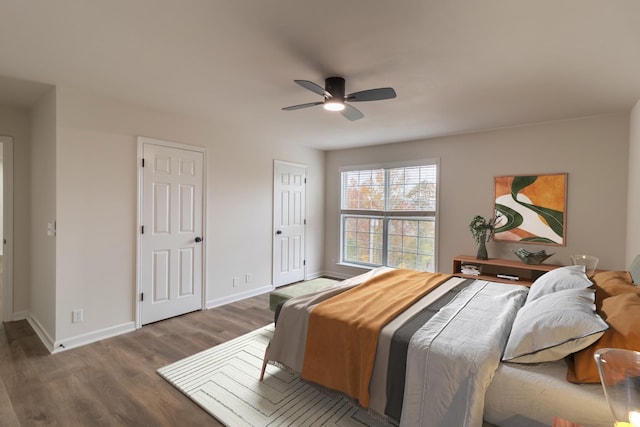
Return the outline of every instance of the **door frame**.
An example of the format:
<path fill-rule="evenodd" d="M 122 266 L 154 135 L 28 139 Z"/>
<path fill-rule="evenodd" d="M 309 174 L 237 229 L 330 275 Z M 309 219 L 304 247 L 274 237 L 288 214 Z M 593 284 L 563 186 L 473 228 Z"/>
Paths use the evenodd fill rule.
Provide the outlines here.
<path fill-rule="evenodd" d="M 142 314 L 140 297 L 142 290 L 142 279 L 141 256 L 142 247 L 141 242 L 141 234 L 143 207 L 143 174 L 144 172 L 142 164 L 145 144 L 149 144 L 159 146 L 199 152 L 203 154 L 202 201 L 202 228 L 203 232 L 202 259 L 202 269 L 201 310 L 206 310 L 206 293 L 207 275 L 206 250 L 208 241 L 207 236 L 207 184 L 208 180 L 207 167 L 208 163 L 207 150 L 205 147 L 191 145 L 141 136 L 137 136 L 137 190 L 136 235 L 136 289 L 134 297 L 135 317 L 135 328 L 138 329 L 142 327 Z"/>
<path fill-rule="evenodd" d="M 275 257 L 276 235 L 275 214 L 275 202 L 276 190 L 277 168 L 279 165 L 297 167 L 305 170 L 305 180 L 307 177 L 309 165 L 274 159 L 273 170 L 272 208 L 272 288 L 276 288 L 276 278 Z M 306 191 L 307 187 L 305 182 L 304 210 L 305 216 L 303 230 L 304 241 L 303 250 L 303 259 L 306 260 L 307 252 L 307 226 L 306 222 L 307 212 L 307 198 Z M 306 261 L 303 265 L 303 280 L 306 280 L 307 276 L 307 270 Z M 285 286 L 284 285 L 277 285 L 279 286 Z"/>
<path fill-rule="evenodd" d="M 13 150 L 13 137 L 9 136 L 0 136 L 0 142 L 2 142 L 3 158 L 3 231 L 6 242 L 4 245 L 2 258 L 3 278 L 3 294 L 2 321 L 10 321 L 14 320 L 13 291 L 13 192 L 13 171 L 14 167 Z"/>

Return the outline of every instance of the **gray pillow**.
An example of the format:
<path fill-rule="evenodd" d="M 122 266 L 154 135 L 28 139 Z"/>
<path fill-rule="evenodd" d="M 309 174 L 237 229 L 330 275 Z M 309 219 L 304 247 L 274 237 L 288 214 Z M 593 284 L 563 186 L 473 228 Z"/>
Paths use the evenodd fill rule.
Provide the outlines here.
<path fill-rule="evenodd" d="M 550 271 L 539 277 L 531 286 L 525 304 L 529 303 L 534 300 L 548 294 L 567 289 L 578 289 L 591 287 L 592 283 L 586 275 L 584 265 L 572 265 L 558 268 Z"/>
<path fill-rule="evenodd" d="M 517 363 L 536 363 L 559 360 L 590 345 L 601 337 L 609 326 L 595 311 L 595 294 L 593 289 L 567 289 L 542 296 L 534 301 L 526 304 L 518 311 L 508 340 L 502 360 Z"/>

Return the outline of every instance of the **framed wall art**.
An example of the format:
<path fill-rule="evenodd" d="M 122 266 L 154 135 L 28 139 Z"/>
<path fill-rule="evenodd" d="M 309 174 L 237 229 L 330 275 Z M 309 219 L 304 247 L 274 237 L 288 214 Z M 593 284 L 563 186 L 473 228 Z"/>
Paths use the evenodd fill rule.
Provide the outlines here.
<path fill-rule="evenodd" d="M 498 217 L 495 230 L 494 239 L 500 241 L 566 246 L 566 226 L 567 172 L 557 174 L 502 176 L 495 177 L 495 210 Z"/>

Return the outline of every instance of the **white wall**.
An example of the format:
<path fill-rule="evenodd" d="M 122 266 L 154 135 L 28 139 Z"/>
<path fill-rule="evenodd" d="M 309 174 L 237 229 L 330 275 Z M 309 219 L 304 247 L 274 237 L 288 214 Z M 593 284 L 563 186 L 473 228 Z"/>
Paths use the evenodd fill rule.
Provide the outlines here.
<path fill-rule="evenodd" d="M 343 166 L 426 158 L 440 158 L 439 254 L 437 270 L 451 273 L 453 257 L 459 254 L 476 255 L 476 246 L 469 232 L 468 225 L 474 215 L 490 216 L 493 211 L 493 176 L 568 172 L 567 247 L 508 244 L 492 242 L 488 243 L 489 257 L 518 258 L 511 251 L 522 246 L 531 251 L 544 248 L 557 254 L 549 259 L 548 263 L 569 264 L 572 253 L 584 253 L 596 255 L 601 259 L 600 268 L 622 269 L 626 264 L 625 255 L 627 199 L 627 160 L 629 140 L 629 114 L 619 114 L 562 121 L 403 143 L 328 152 L 326 175 L 327 173 L 325 270 L 341 275 L 353 274 L 361 270 L 338 265 L 339 257 L 339 216 L 340 184 L 339 169 Z"/>
<path fill-rule="evenodd" d="M 13 280 L 14 284 L 13 295 L 13 313 L 19 317 L 24 317 L 28 311 L 30 306 L 29 263 L 30 255 L 30 216 L 29 212 L 30 200 L 30 166 L 29 117 L 30 113 L 27 109 L 5 106 L 0 106 L 0 134 L 13 137 L 14 153 L 14 247 Z"/>
<path fill-rule="evenodd" d="M 307 234 L 307 274 L 320 274 L 323 264 L 322 250 L 325 152 L 289 144 L 270 145 L 255 141 L 245 141 L 220 124 L 141 108 L 73 89 L 59 87 L 57 93 L 58 106 L 57 173 L 57 270 L 56 341 L 63 343 L 69 339 L 134 321 L 136 214 L 136 139 L 138 135 L 206 147 L 208 151 L 208 163 L 207 260 L 207 302 L 212 306 L 271 289 L 272 195 L 274 158 L 309 165 L 307 196 L 308 223 Z M 234 276 L 244 277 L 244 273 L 252 273 L 253 281 L 234 289 L 231 282 Z M 84 308 L 85 322 L 71 324 L 71 310 Z"/>
<path fill-rule="evenodd" d="M 628 202 L 626 252 L 626 266 L 630 265 L 636 255 L 640 254 L 640 150 L 640 99 L 631 111 L 630 116 L 629 159 L 628 157 L 628 187 L 627 198 Z"/>
<path fill-rule="evenodd" d="M 55 321 L 56 305 L 56 246 L 55 237 L 47 235 L 47 224 L 56 220 L 56 91 L 52 88 L 37 104 L 31 112 L 31 195 L 30 212 L 31 221 L 30 282 L 30 320 L 35 322 L 34 328 L 50 349 L 55 339 L 56 325 Z M 26 214 L 16 212 L 16 217 Z"/>

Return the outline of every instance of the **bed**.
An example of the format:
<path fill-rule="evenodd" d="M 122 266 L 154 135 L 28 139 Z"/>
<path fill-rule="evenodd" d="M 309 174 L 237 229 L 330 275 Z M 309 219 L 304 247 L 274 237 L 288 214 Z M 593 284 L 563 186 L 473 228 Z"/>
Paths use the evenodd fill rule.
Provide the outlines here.
<path fill-rule="evenodd" d="M 586 426 L 611 426 L 611 419 L 601 387 L 588 366 L 586 382 L 574 372 L 580 363 L 588 362 L 601 339 L 607 345 L 624 346 L 618 336 L 602 338 L 613 329 L 603 320 L 609 299 L 622 292 L 640 300 L 640 293 L 629 272 L 616 272 L 603 278 L 603 288 L 593 285 L 579 266 L 570 266 L 544 275 L 529 288 L 524 286 L 458 278 L 447 275 L 425 278 L 413 272 L 383 267 L 335 284 L 323 290 L 287 301 L 280 310 L 274 335 L 265 355 L 265 361 L 299 373 L 305 379 L 342 393 L 378 415 L 400 425 L 481 426 L 483 422 L 498 426 L 549 426 L 555 416 Z M 358 293 L 374 283 L 402 282 L 400 289 L 390 286 L 380 308 L 366 324 L 344 325 L 347 321 L 333 316 L 337 306 L 350 322 L 369 306 L 375 306 L 366 294 L 361 304 L 348 299 L 340 305 L 341 297 L 359 298 Z M 409 283 L 401 273 L 429 282 L 426 291 L 409 288 L 412 297 L 398 303 Z M 383 323 L 374 332 L 373 344 L 360 336 L 372 335 L 368 323 Z M 567 359 L 571 361 L 569 371 L 573 373 L 574 383 L 568 381 Z M 631 336 L 631 347 L 639 343 Z"/>

